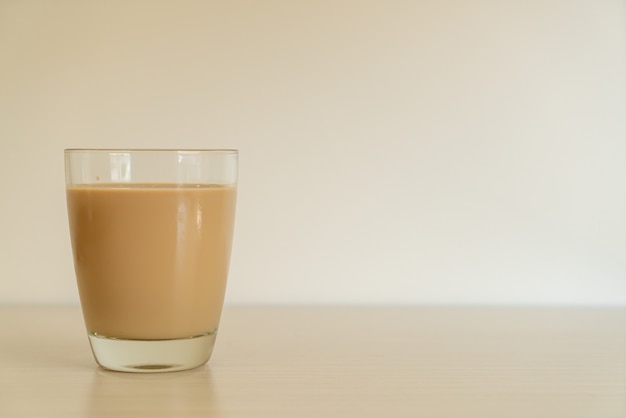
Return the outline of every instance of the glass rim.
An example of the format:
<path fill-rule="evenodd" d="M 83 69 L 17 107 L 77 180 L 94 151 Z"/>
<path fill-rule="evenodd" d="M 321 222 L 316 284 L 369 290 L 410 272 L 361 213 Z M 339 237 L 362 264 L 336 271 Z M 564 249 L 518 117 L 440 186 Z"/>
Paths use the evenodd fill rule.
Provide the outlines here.
<path fill-rule="evenodd" d="M 100 152 L 104 153 L 115 152 L 136 152 L 165 153 L 188 152 L 213 153 L 238 154 L 240 152 L 236 149 L 224 148 L 66 148 L 63 153 L 71 153 Z"/>

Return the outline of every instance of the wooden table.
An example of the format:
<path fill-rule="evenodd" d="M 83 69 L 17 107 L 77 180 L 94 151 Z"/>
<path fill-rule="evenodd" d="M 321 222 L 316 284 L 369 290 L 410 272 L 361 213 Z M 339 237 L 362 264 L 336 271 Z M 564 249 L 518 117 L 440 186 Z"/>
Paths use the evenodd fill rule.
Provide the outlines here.
<path fill-rule="evenodd" d="M 96 367 L 91 355 L 78 307 L 0 307 L 0 417 L 273 417 L 348 417 L 579 418 L 626 418 L 626 309 L 498 308 L 269 307 L 229 307 L 225 311 L 216 347 L 209 365 L 191 371 L 143 375 L 111 372 Z"/>

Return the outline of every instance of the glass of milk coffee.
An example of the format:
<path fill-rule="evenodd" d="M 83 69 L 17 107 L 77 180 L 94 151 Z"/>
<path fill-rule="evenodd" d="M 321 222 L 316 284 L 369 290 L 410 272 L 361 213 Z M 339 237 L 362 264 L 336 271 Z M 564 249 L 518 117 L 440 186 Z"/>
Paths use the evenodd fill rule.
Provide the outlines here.
<path fill-rule="evenodd" d="M 133 372 L 156 372 L 185 370 L 203 365 L 208 361 L 214 346 L 223 305 L 232 245 L 237 189 L 238 151 L 229 149 L 66 149 L 65 157 L 66 195 L 74 265 L 84 320 L 93 354 L 97 363 L 110 370 Z"/>

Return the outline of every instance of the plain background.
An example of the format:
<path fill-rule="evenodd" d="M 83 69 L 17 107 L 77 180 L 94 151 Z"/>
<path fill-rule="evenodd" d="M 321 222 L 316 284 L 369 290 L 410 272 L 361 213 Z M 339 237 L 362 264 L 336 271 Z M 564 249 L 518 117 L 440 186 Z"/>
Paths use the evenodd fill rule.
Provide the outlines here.
<path fill-rule="evenodd" d="M 235 241 L 227 303 L 619 305 L 626 305 L 626 4 L 620 0 L 484 0 L 158 1 L 0 0 L 0 303 L 77 303 L 64 199 L 63 149 L 67 147 L 230 147 L 240 149 L 240 193 Z"/>

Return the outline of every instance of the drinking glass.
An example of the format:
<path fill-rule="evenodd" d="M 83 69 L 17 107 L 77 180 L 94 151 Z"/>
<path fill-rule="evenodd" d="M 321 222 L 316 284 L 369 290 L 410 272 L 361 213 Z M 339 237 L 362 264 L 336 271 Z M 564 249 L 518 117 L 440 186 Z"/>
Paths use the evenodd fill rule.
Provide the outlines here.
<path fill-rule="evenodd" d="M 208 361 L 214 346 L 223 304 L 232 245 L 237 189 L 238 151 L 226 149 L 206 150 L 144 149 L 66 149 L 65 155 L 66 197 L 75 271 L 84 320 L 93 354 L 97 363 L 106 369 L 134 372 L 178 371 L 197 367 Z"/>

